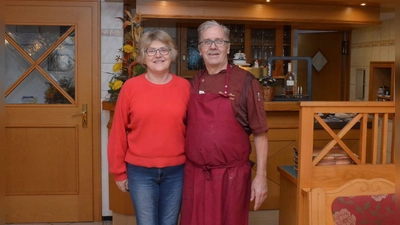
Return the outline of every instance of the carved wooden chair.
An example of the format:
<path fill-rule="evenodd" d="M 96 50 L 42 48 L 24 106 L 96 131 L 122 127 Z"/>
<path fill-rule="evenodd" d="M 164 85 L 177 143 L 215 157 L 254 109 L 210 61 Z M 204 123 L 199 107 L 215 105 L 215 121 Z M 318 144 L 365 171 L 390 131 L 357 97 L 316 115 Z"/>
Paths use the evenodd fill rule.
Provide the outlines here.
<path fill-rule="evenodd" d="M 332 190 L 326 190 L 323 188 L 313 188 L 310 190 L 303 190 L 307 193 L 309 202 L 309 220 L 311 225 L 320 225 L 363 224 L 384 224 L 386 225 L 395 224 L 395 187 L 394 183 L 382 178 L 369 179 L 371 180 L 361 179 L 355 179 L 348 182 L 336 189 Z"/>

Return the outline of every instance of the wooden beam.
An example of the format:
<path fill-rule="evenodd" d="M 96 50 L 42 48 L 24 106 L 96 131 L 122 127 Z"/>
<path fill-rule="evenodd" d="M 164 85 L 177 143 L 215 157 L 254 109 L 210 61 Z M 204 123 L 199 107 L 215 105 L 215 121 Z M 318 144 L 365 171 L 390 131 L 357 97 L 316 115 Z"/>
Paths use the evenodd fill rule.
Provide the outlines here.
<path fill-rule="evenodd" d="M 343 24 L 365 25 L 370 24 L 380 24 L 380 11 L 379 7 L 363 7 L 332 5 L 318 5 L 296 4 L 253 4 L 245 2 L 222 2 L 200 1 L 168 1 L 146 0 L 136 0 L 136 10 L 141 13 L 144 18 L 175 19 L 181 20 L 182 19 L 207 20 L 211 19 L 220 20 L 235 20 L 255 22 L 256 21 L 269 21 L 274 22 L 297 23 L 301 22 L 306 23 Z"/>

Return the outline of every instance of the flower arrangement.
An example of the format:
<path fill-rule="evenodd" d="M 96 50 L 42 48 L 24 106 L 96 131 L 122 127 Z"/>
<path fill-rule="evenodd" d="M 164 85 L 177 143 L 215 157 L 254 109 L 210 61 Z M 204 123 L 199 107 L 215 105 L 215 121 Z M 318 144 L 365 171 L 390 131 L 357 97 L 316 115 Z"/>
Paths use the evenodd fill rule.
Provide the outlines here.
<path fill-rule="evenodd" d="M 108 102 L 116 102 L 120 91 L 125 81 L 137 75 L 139 75 L 145 72 L 146 68 L 136 62 L 137 52 L 138 51 L 137 46 L 140 37 L 143 32 L 143 28 L 141 24 L 143 20 L 140 13 L 136 13 L 133 17 L 129 11 L 125 10 L 126 18 L 116 17 L 122 21 L 123 21 L 123 27 L 125 32 L 124 39 L 123 47 L 119 50 L 122 56 L 118 55 L 116 57 L 116 62 L 113 67 L 113 73 L 108 73 L 113 75 L 109 82 L 109 88 L 108 92 L 110 95 Z"/>
<path fill-rule="evenodd" d="M 277 83 L 276 79 L 271 76 L 264 76 L 259 78 L 260 85 L 263 87 L 274 87 L 278 84 Z"/>
<path fill-rule="evenodd" d="M 263 97 L 264 101 L 273 101 L 275 89 L 274 88 L 277 84 L 277 83 L 276 79 L 271 76 L 267 76 L 260 77 L 259 80 L 263 94 Z"/>

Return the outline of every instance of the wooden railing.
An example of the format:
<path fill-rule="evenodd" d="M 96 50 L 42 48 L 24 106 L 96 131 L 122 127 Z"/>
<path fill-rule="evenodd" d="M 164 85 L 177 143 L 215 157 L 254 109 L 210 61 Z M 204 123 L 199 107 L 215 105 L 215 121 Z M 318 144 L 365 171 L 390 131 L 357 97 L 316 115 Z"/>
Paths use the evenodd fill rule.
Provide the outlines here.
<path fill-rule="evenodd" d="M 360 178 L 364 179 L 383 178 L 388 180 L 394 182 L 394 132 L 394 125 L 390 127 L 390 123 L 394 124 L 395 114 L 395 106 L 394 102 L 299 102 L 300 108 L 299 117 L 298 160 L 297 187 L 297 200 L 296 215 L 298 224 L 308 224 L 308 202 L 303 190 L 319 187 L 327 190 L 331 190 L 336 188 L 351 180 Z M 355 163 L 347 165 L 333 165 L 323 166 L 317 165 L 329 152 L 334 146 L 339 147 L 347 153 Z M 352 113 L 356 115 L 353 118 L 348 120 L 346 125 L 340 130 L 335 132 L 321 117 L 322 114 L 334 114 L 337 113 Z M 320 152 L 313 157 L 314 149 L 314 124 L 319 123 L 324 130 L 329 134 L 331 140 L 327 142 Z M 350 146 L 341 139 L 357 124 L 359 127 L 359 142 Z"/>

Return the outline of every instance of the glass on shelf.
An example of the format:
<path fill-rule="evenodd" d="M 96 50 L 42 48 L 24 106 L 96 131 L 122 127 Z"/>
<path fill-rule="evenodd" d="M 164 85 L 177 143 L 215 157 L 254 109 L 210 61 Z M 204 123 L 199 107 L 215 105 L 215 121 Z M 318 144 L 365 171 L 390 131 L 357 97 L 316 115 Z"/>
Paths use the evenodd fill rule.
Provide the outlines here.
<path fill-rule="evenodd" d="M 268 55 L 268 47 L 263 47 L 263 58 L 266 62 L 269 56 Z"/>
<path fill-rule="evenodd" d="M 226 25 L 230 31 L 230 36 L 229 38 L 232 46 L 233 45 L 239 44 L 239 45 L 244 43 L 244 25 L 240 24 L 228 24 Z"/>
<path fill-rule="evenodd" d="M 263 57 L 261 56 L 263 55 L 262 52 L 262 47 L 258 47 L 257 50 L 257 59 L 259 59 L 261 61 Z"/>
<path fill-rule="evenodd" d="M 273 29 L 264 29 L 263 32 L 263 44 L 266 45 L 274 45 L 275 43 L 275 30 Z"/>
<path fill-rule="evenodd" d="M 258 45 L 262 44 L 262 40 L 263 36 L 262 29 L 253 29 L 252 32 L 252 45 Z"/>
<path fill-rule="evenodd" d="M 291 27 L 289 26 L 284 26 L 283 40 L 283 44 L 290 44 L 291 32 Z"/>

